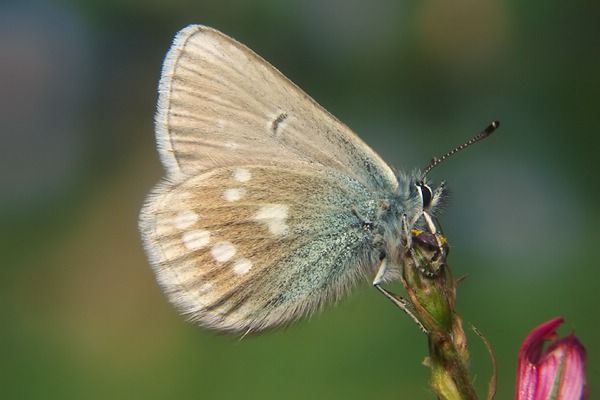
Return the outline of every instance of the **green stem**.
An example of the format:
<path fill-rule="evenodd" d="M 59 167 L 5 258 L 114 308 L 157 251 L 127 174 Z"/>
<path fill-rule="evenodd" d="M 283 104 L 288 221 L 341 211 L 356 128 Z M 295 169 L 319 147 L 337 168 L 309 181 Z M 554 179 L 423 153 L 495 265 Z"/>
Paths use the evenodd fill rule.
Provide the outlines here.
<path fill-rule="evenodd" d="M 411 257 L 406 259 L 402 282 L 408 294 L 416 315 L 428 332 L 429 356 L 426 364 L 431 368 L 431 387 L 439 399 L 448 400 L 473 400 L 477 399 L 468 368 L 469 357 L 466 338 L 460 318 L 455 310 L 456 283 L 448 266 L 444 264 L 441 268 L 433 273 L 423 274 L 423 266 L 431 267 L 435 257 L 425 249 L 415 246 Z"/>

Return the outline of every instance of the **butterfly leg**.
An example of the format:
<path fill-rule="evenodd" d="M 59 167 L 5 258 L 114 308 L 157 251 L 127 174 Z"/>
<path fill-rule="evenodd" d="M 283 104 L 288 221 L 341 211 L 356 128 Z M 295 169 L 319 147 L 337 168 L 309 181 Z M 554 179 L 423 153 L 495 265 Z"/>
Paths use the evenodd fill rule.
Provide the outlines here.
<path fill-rule="evenodd" d="M 402 233 L 401 238 L 403 247 L 406 249 L 411 249 L 412 247 L 412 238 L 408 222 L 407 215 L 403 213 L 401 223 L 402 221 Z"/>
<path fill-rule="evenodd" d="M 384 276 L 387 264 L 385 259 L 383 259 L 378 269 L 377 273 L 373 282 L 373 286 L 383 294 L 387 298 L 399 308 L 407 314 L 417 325 L 423 333 L 427 334 L 427 331 L 423 325 L 416 316 L 410 306 L 409 302 L 405 299 L 387 290 L 381 286 L 383 276 Z"/>

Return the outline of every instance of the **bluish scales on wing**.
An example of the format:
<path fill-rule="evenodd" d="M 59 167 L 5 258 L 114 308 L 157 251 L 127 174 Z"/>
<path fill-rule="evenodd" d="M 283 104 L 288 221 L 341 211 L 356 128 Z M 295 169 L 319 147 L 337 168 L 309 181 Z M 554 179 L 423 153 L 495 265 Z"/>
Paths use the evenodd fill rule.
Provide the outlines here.
<path fill-rule="evenodd" d="M 216 329 L 241 332 L 258 331 L 286 324 L 313 312 L 326 303 L 341 298 L 360 277 L 371 278 L 384 258 L 391 259 L 389 277 L 396 272 L 403 218 L 413 224 L 423 208 L 415 191 L 416 174 L 396 176 L 390 167 L 355 134 L 266 61 L 246 47 L 216 30 L 192 24 L 179 32 L 165 59 L 161 76 L 156 121 L 157 148 L 166 171 L 166 177 L 150 194 L 141 212 L 140 227 L 145 247 L 159 283 L 171 301 L 194 322 Z"/>

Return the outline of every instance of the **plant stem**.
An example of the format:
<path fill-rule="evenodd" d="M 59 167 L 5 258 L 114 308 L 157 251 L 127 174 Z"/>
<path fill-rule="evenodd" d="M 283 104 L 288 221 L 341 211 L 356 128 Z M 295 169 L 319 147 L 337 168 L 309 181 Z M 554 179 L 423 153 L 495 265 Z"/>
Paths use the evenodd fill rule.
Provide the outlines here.
<path fill-rule="evenodd" d="M 445 250 L 440 257 L 439 249 L 432 250 L 431 246 L 425 246 L 422 241 L 415 240 L 410 251 L 405 258 L 402 281 L 416 315 L 427 331 L 428 338 L 429 356 L 425 363 L 431 370 L 431 387 L 439 399 L 448 400 L 473 400 L 477 398 L 468 369 L 469 357 L 466 338 L 459 315 L 455 312 L 456 282 L 449 268 L 445 262 Z M 437 234 L 439 242 L 446 244 L 445 238 Z M 428 234 L 422 232 L 414 232 L 416 239 L 419 235 Z"/>

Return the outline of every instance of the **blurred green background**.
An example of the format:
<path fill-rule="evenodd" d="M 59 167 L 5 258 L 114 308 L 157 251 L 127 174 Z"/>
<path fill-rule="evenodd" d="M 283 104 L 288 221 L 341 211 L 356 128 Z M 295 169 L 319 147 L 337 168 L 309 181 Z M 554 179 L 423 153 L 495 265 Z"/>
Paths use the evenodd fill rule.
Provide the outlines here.
<path fill-rule="evenodd" d="M 567 318 L 563 333 L 574 330 L 589 350 L 588 378 L 593 399 L 600 383 L 599 250 L 599 191 L 598 169 L 600 84 L 600 3 L 587 1 L 430 0 L 417 2 L 384 0 L 231 1 L 84 0 L 55 2 L 5 1 L 0 5 L 0 227 L 1 264 L 0 289 L 0 389 L 2 398 L 118 399 L 122 398 L 309 399 L 430 399 L 427 369 L 420 364 L 426 354 L 426 341 L 412 322 L 365 283 L 339 305 L 287 329 L 240 341 L 192 326 L 177 315 L 160 292 L 141 247 L 136 220 L 145 195 L 162 174 L 154 143 L 153 118 L 161 61 L 176 31 L 190 23 L 202 23 L 220 29 L 258 52 L 352 128 L 392 165 L 405 170 L 420 166 L 468 137 L 497 117 L 503 124 L 497 135 L 439 167 L 430 176 L 435 180 L 446 179 L 453 197 L 441 221 L 453 248 L 450 260 L 456 275 L 469 275 L 457 294 L 461 316 L 481 329 L 497 350 L 499 373 L 499 399 L 513 398 L 516 353 L 523 338 L 532 327 L 559 314 Z M 491 369 L 482 341 L 471 335 L 472 367 L 482 394 Z"/>

